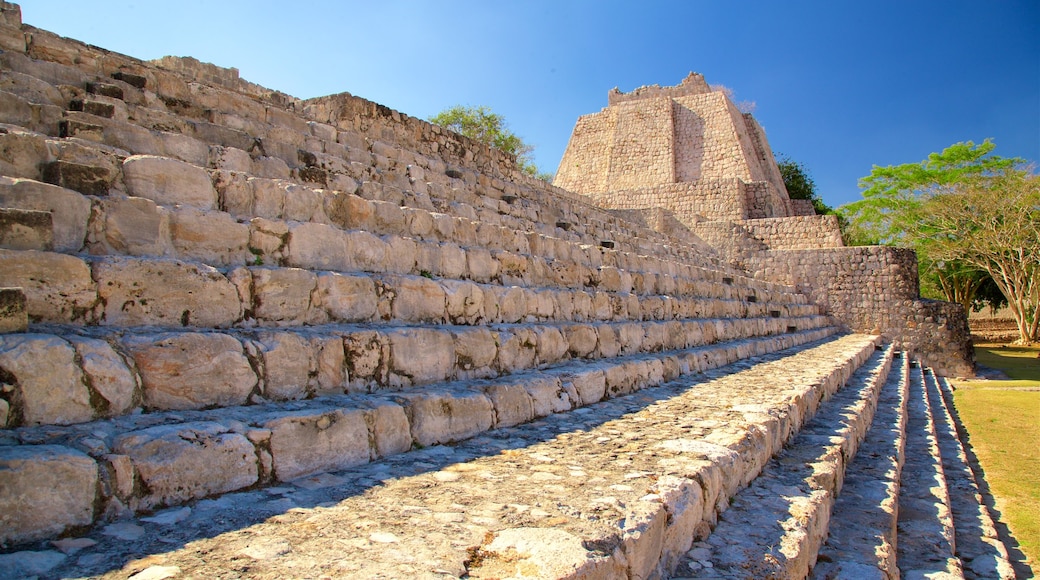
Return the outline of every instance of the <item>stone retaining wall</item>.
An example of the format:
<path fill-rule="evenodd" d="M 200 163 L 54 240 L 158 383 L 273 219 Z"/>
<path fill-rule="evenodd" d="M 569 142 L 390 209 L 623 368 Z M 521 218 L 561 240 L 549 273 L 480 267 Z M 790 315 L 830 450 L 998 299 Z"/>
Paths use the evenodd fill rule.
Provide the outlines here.
<path fill-rule="evenodd" d="M 805 250 L 773 250 L 761 252 L 745 258 L 750 271 L 765 278 L 794 285 L 853 330 L 879 333 L 905 348 L 941 374 L 952 376 L 972 376 L 974 361 L 966 315 L 960 306 L 952 303 L 920 299 L 916 255 L 912 250 L 882 246 Z"/>

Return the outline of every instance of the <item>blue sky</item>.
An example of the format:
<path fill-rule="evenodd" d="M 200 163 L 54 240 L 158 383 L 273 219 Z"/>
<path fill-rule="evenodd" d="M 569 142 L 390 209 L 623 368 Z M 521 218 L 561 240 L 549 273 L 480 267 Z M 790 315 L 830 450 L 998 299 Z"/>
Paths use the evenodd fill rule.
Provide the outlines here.
<path fill-rule="evenodd" d="M 676 85 L 692 70 L 735 90 L 735 100 L 752 100 L 773 149 L 805 164 L 827 204 L 839 205 L 859 198 L 858 182 L 873 166 L 915 162 L 955 142 L 993 138 L 999 155 L 1040 161 L 1040 2 L 1033 0 L 960 1 L 651 1 L 640 2 L 543 0 L 423 1 L 383 0 L 354 1 L 182 0 L 174 3 L 145 0 L 21 0 L 24 23 L 146 60 L 172 54 L 238 68 L 244 79 L 303 98 L 346 91 L 423 119 L 453 104 L 486 105 L 506 117 L 512 130 L 536 147 L 535 160 L 542 170 L 556 170 L 577 117 L 602 109 L 612 86 L 628 91 L 645 84 Z"/>

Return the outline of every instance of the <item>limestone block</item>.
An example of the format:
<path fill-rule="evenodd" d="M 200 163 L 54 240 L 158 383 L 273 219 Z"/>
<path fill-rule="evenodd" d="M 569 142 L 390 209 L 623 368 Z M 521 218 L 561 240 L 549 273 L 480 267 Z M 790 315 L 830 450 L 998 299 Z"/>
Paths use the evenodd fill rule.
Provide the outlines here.
<path fill-rule="evenodd" d="M 658 502 L 642 499 L 627 506 L 622 529 L 622 546 L 628 565 L 629 578 L 649 578 L 659 562 L 662 552 L 668 515 Z"/>
<path fill-rule="evenodd" d="M 353 192 L 333 191 L 325 197 L 325 213 L 332 222 L 343 229 L 371 229 L 374 225 L 374 208 L 372 202 L 353 194 Z"/>
<path fill-rule="evenodd" d="M 495 336 L 490 330 L 484 327 L 476 327 L 453 331 L 455 346 L 456 365 L 460 371 L 472 372 L 469 376 L 485 376 L 491 371 L 490 366 L 494 363 L 498 349 Z"/>
<path fill-rule="evenodd" d="M 668 523 L 662 543 L 662 552 L 658 569 L 671 570 L 691 545 L 697 528 L 703 517 L 703 491 L 697 482 L 688 478 L 671 475 L 662 475 L 655 483 L 654 494 L 664 507 L 668 515 Z"/>
<path fill-rule="evenodd" d="M 555 363 L 564 359 L 567 355 L 569 346 L 568 342 L 560 328 L 555 326 L 542 326 L 537 328 L 537 358 L 538 364 L 542 365 Z"/>
<path fill-rule="evenodd" d="M 441 381 L 451 377 L 455 366 L 455 345 L 451 334 L 446 331 L 429 328 L 406 328 L 392 331 L 387 334 L 390 346 L 391 364 L 390 362 L 391 382 L 396 378 L 406 385 L 426 384 Z"/>
<path fill-rule="evenodd" d="M 596 348 L 598 340 L 598 334 L 595 326 L 587 324 L 573 324 L 563 327 L 563 331 L 567 341 L 568 347 L 568 351 L 574 358 L 585 358 L 594 352 Z"/>
<path fill-rule="evenodd" d="M 258 335 L 259 350 L 263 359 L 263 385 L 262 394 L 266 399 L 279 401 L 301 399 L 307 396 L 310 373 L 314 365 L 316 354 L 311 343 L 297 333 L 283 332 L 263 332 Z"/>
<path fill-rule="evenodd" d="M 296 268 L 250 268 L 253 279 L 253 308 L 256 319 L 287 324 L 299 324 L 307 322 L 323 322 L 325 317 L 321 309 L 311 307 L 312 295 L 317 286 L 317 275 L 307 270 Z"/>
<path fill-rule="evenodd" d="M 374 281 L 366 276 L 359 276 L 346 275 L 333 272 L 322 272 L 317 275 L 317 288 L 316 297 L 321 307 L 327 312 L 330 319 L 345 322 L 358 322 L 371 320 L 375 315 L 378 300 Z"/>
<path fill-rule="evenodd" d="M 495 411 L 495 428 L 502 428 L 522 424 L 535 418 L 534 408 L 531 396 L 522 383 L 508 383 L 506 384 L 494 384 L 484 387 L 484 392 L 491 401 Z"/>
<path fill-rule="evenodd" d="M 258 177 L 280 179 L 289 179 L 291 176 L 291 171 L 285 161 L 276 157 L 263 156 L 254 160 L 252 173 Z"/>
<path fill-rule="evenodd" d="M 531 398 L 533 411 L 536 417 L 543 417 L 555 413 L 559 413 L 567 411 L 574 407 L 574 402 L 570 398 L 567 392 L 563 387 L 559 378 L 549 377 L 534 377 L 524 381 L 523 385 Z"/>
<path fill-rule="evenodd" d="M 209 175 L 204 169 L 175 159 L 148 155 L 135 155 L 126 159 L 123 164 L 124 181 L 130 195 L 150 199 L 162 205 L 182 204 L 204 209 L 212 209 L 216 207 L 217 196 Z"/>
<path fill-rule="evenodd" d="M 28 326 L 28 317 L 26 299 L 25 295 L 21 288 L 6 288 L 0 287 L 0 334 L 25 331 Z M 6 424 L 6 419 L 0 422 L 0 426 Z"/>
<path fill-rule="evenodd" d="M 531 577 L 536 578 L 565 578 L 579 580 L 589 580 L 603 578 L 621 578 L 630 577 L 623 563 L 617 561 L 613 554 L 605 555 L 589 551 L 584 545 L 581 538 L 559 528 L 526 527 L 500 530 L 494 534 L 494 539 L 479 548 L 477 563 L 469 569 L 469 577 L 476 579 L 509 578 Z"/>
<path fill-rule="evenodd" d="M 30 179 L 13 178 L 0 176 L 0 207 L 52 212 L 54 246 L 57 251 L 68 252 L 75 252 L 82 248 L 87 231 L 87 226 L 91 210 L 90 201 L 78 192 Z"/>
<path fill-rule="evenodd" d="M 223 275 L 212 267 L 171 260 L 147 260 L 128 258 L 113 258 L 93 263 L 93 272 L 99 288 L 99 295 L 104 302 L 104 325 L 145 325 L 218 327 L 230 325 L 242 317 L 243 310 L 235 286 Z"/>
<path fill-rule="evenodd" d="M 137 378 L 125 359 L 105 341 L 73 335 L 68 335 L 68 339 L 72 344 L 80 361 L 87 384 L 104 400 L 105 408 L 98 410 L 100 415 L 110 417 L 120 416 L 130 411 L 135 405 L 140 397 Z"/>
<path fill-rule="evenodd" d="M 92 320 L 93 309 L 97 301 L 96 285 L 90 274 L 90 268 L 81 259 L 71 256 L 47 252 L 31 251 L 16 251 L 0 249 L 0 287 L 21 287 L 25 295 L 29 320 L 49 322 L 67 322 L 77 320 Z"/>
<path fill-rule="evenodd" d="M 57 106 L 64 106 L 68 103 L 59 90 L 49 83 L 30 75 L 21 73 L 11 70 L 5 70 L 0 78 L 0 89 L 19 96 L 31 103 L 44 103 Z M 21 31 L 16 31 L 17 36 L 22 36 Z M 8 47 L 0 47 L 6 51 Z"/>
<path fill-rule="evenodd" d="M 444 288 L 435 281 L 423 277 L 409 276 L 399 278 L 396 287 L 396 295 L 393 299 L 392 308 L 393 319 L 410 322 L 443 322 L 446 308 L 446 296 Z"/>
<path fill-rule="evenodd" d="M 565 375 L 561 379 L 564 385 L 571 384 L 581 401 L 575 401 L 575 406 L 589 405 L 601 401 L 605 395 L 606 389 L 606 375 L 602 369 L 594 367 L 575 373 Z"/>
<path fill-rule="evenodd" d="M 249 181 L 251 179 L 246 173 L 225 169 L 218 169 L 212 173 L 212 181 L 214 188 L 222 202 L 222 209 L 236 218 L 243 218 L 248 219 L 254 217 L 254 199 L 251 185 Z"/>
<path fill-rule="evenodd" d="M 243 173 L 249 173 L 252 168 L 252 160 L 246 151 L 233 147 L 228 147 L 217 145 L 211 145 L 209 152 L 209 166 L 221 170 Z"/>
<path fill-rule="evenodd" d="M 618 326 L 618 339 L 621 345 L 621 353 L 626 354 L 643 351 L 642 347 L 645 336 L 645 332 L 642 325 L 635 323 L 626 323 Z"/>
<path fill-rule="evenodd" d="M 514 323 L 522 321 L 527 315 L 528 311 L 527 302 L 527 295 L 523 288 L 516 286 L 512 286 L 507 288 L 495 287 L 491 289 L 497 294 L 498 314 L 498 319 L 505 323 Z"/>
<path fill-rule="evenodd" d="M 456 392 L 431 390 L 423 393 L 406 393 L 398 395 L 399 402 L 406 407 L 414 441 L 421 446 L 427 446 L 463 440 L 490 429 L 493 423 L 494 409 L 489 398 L 482 393 L 463 391 Z"/>
<path fill-rule="evenodd" d="M 335 409 L 323 412 L 303 411 L 291 413 L 264 423 L 264 428 L 271 431 L 270 445 L 275 477 L 281 481 L 289 481 L 319 472 L 343 469 L 368 462 L 370 458 L 369 434 L 364 411 Z"/>
<path fill-rule="evenodd" d="M 38 250 L 49 251 L 54 249 L 52 215 L 49 211 L 26 210 L 0 207 L 0 246 L 13 250 Z"/>
<path fill-rule="evenodd" d="M 521 370 L 532 368 L 535 364 L 537 351 L 537 335 L 533 328 L 527 327 L 517 327 L 511 332 L 498 332 L 498 339 L 499 345 L 497 358 L 499 370 L 504 373 L 510 373 Z"/>
<path fill-rule="evenodd" d="M 85 422 L 93 419 L 94 411 L 90 403 L 90 395 L 81 370 L 75 359 L 76 353 L 70 344 L 56 336 L 39 334 L 20 334 L 16 335 L 0 335 L 0 369 L 5 383 L 9 383 L 14 391 L 11 412 L 15 417 L 8 416 L 8 422 L 20 416 L 20 425 L 58 424 L 65 425 Z"/>
<path fill-rule="evenodd" d="M 352 245 L 347 233 L 334 226 L 313 223 L 290 224 L 288 248 L 288 265 L 307 269 L 318 270 L 349 271 L 355 269 L 356 263 Z"/>
<path fill-rule="evenodd" d="M 412 448 L 412 439 L 407 416 L 403 407 L 391 401 L 370 400 L 365 406 L 365 417 L 370 430 L 372 459 L 376 459 L 406 452 Z"/>
<path fill-rule="evenodd" d="M 116 453 L 129 456 L 147 492 L 130 507 L 140 510 L 182 503 L 189 500 L 232 491 L 253 485 L 258 481 L 258 466 L 255 448 L 244 435 L 232 432 L 226 426 L 213 422 L 197 422 L 175 425 L 159 426 L 132 432 L 119 436 L 114 442 L 113 448 Z"/>
<path fill-rule="evenodd" d="M 216 405 L 223 406 L 244 404 L 257 383 L 257 377 L 244 353 L 242 344 L 232 336 L 218 333 L 165 333 L 154 335 L 135 335 L 124 339 L 124 345 L 131 355 L 140 373 L 145 406 L 154 409 L 192 409 Z"/>
<path fill-rule="evenodd" d="M 386 385 L 390 355 L 390 346 L 386 336 L 374 331 L 358 331 L 350 334 L 345 337 L 343 342 L 349 376 L 352 382 L 358 382 L 364 384 Z"/>
<path fill-rule="evenodd" d="M 162 256 L 170 249 L 170 213 L 157 206 L 153 200 L 137 197 L 114 197 L 104 199 L 99 202 L 101 211 L 104 217 L 103 225 L 104 229 L 100 237 L 108 247 L 116 253 L 143 256 Z"/>
<path fill-rule="evenodd" d="M 237 221 L 225 212 L 208 212 L 192 208 L 179 208 L 170 214 L 170 235 L 173 247 L 180 258 L 201 261 L 211 265 L 221 266 L 243 264 L 249 256 L 250 227 Z"/>
<path fill-rule="evenodd" d="M 387 245 L 386 250 L 386 262 L 383 270 L 388 273 L 407 274 L 417 271 L 418 244 L 414 239 L 397 236 L 387 236 L 385 239 Z"/>
<path fill-rule="evenodd" d="M 454 280 L 443 280 L 440 285 L 445 289 L 447 310 L 446 312 L 448 320 L 454 324 L 460 324 L 475 325 L 484 319 L 484 292 L 479 286 L 471 282 Z"/>
<path fill-rule="evenodd" d="M 32 132 L 9 129 L 6 133 L 0 134 L 0 174 L 13 177 L 25 178 L 36 180 L 40 177 L 39 165 L 50 159 L 45 136 Z"/>
<path fill-rule="evenodd" d="M 0 89 L 0 123 L 15 125 L 25 127 L 33 128 L 33 106 L 30 102 L 18 95 Z"/>
<path fill-rule="evenodd" d="M 319 395 L 340 393 L 344 392 L 347 381 L 345 353 L 342 337 L 338 336 L 331 337 L 312 337 L 311 342 L 311 347 L 315 353 L 316 359 L 316 375 L 313 383 L 314 393 Z"/>
<path fill-rule="evenodd" d="M 366 231 L 350 231 L 345 234 L 346 240 L 357 269 L 372 272 L 385 272 L 389 247 L 383 239 Z"/>
<path fill-rule="evenodd" d="M 476 282 L 485 283 L 493 281 L 499 275 L 499 262 L 493 258 L 491 252 L 483 248 L 469 247 L 466 251 L 466 269 L 469 273 L 471 279 Z"/>
<path fill-rule="evenodd" d="M 250 178 L 248 182 L 251 190 L 253 201 L 253 212 L 255 216 L 270 219 L 282 219 L 288 187 L 295 185 L 291 182 L 286 180 Z"/>
<path fill-rule="evenodd" d="M 72 527 L 90 525 L 93 521 L 98 482 L 97 464 L 88 456 L 75 450 L 55 445 L 35 445 L 31 446 L 0 446 L 0 517 L 0 543 L 8 545 L 53 537 Z"/>

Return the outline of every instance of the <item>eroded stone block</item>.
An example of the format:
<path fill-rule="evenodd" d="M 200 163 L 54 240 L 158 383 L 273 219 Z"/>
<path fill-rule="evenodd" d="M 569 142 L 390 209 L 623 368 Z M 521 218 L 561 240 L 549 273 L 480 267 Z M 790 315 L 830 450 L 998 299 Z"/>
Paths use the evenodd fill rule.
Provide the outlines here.
<path fill-rule="evenodd" d="M 0 446 L 0 517 L 0 544 L 14 544 L 52 537 L 71 527 L 92 524 L 94 516 L 94 504 L 98 482 L 98 472 L 96 462 L 82 452 L 56 445 L 38 445 L 34 446 Z"/>
<path fill-rule="evenodd" d="M 98 409 L 98 415 L 113 417 L 125 414 L 136 404 L 140 396 L 137 391 L 138 381 L 125 360 L 106 341 L 71 335 L 67 338 L 72 344 L 80 360 L 86 381 L 90 386 L 104 401 L 104 409 Z"/>
<path fill-rule="evenodd" d="M 2 380 L 13 388 L 13 398 L 8 423 L 16 422 L 21 425 L 57 424 L 64 425 L 86 422 L 93 418 L 94 411 L 90 403 L 90 396 L 81 371 L 75 360 L 75 351 L 69 343 L 55 336 L 39 334 L 14 334 L 0 336 L 0 373 Z"/>
<path fill-rule="evenodd" d="M 271 431 L 270 446 L 276 478 L 281 481 L 289 481 L 318 472 L 342 469 L 368 462 L 370 457 L 368 428 L 363 411 L 336 409 L 324 412 L 297 412 L 266 422 L 263 427 Z"/>
<path fill-rule="evenodd" d="M 435 391 L 422 393 L 399 395 L 400 400 L 406 408 L 411 426 L 413 439 L 420 445 L 427 446 L 463 440 L 488 430 L 493 423 L 494 410 L 489 398 L 482 393 L 462 391 L 458 392 Z"/>
<path fill-rule="evenodd" d="M 257 383 L 257 377 L 244 353 L 242 344 L 232 336 L 216 333 L 167 333 L 155 335 L 138 335 L 124 339 L 124 345 L 133 358 L 141 377 L 145 406 L 157 409 L 193 409 L 216 405 L 223 406 L 244 404 Z"/>
<path fill-rule="evenodd" d="M 21 288 L 0 288 L 0 334 L 26 331 L 28 324 L 28 319 L 26 298 Z M 6 422 L 0 422 L 1 426 Z"/>
<path fill-rule="evenodd" d="M 125 434 L 116 439 L 113 448 L 117 453 L 129 456 L 146 490 L 146 494 L 137 499 L 134 509 L 145 509 L 182 503 L 189 500 L 232 491 L 253 485 L 258 479 L 258 466 L 255 448 L 244 435 L 231 432 L 228 427 L 214 422 L 198 422 L 155 427 Z"/>
<path fill-rule="evenodd" d="M 426 328 L 406 328 L 388 333 L 391 358 L 391 373 L 403 378 L 405 384 L 426 384 L 445 380 L 451 376 L 455 366 L 455 346 L 451 334 L 445 331 Z"/>
<path fill-rule="evenodd" d="M 48 251 L 53 249 L 53 233 L 52 214 L 46 211 L 26 210 L 6 208 L 0 208 L 0 246 L 13 250 L 39 250 Z"/>
<path fill-rule="evenodd" d="M 203 209 L 212 209 L 216 206 L 217 196 L 209 175 L 204 169 L 175 159 L 148 155 L 135 155 L 126 159 L 123 164 L 124 179 L 129 195 L 150 199 L 161 205 L 183 204 Z"/>
<path fill-rule="evenodd" d="M 229 326 L 241 317 L 243 310 L 235 286 L 220 272 L 208 266 L 171 260 L 148 260 L 124 258 L 113 258 L 93 263 L 93 272 L 98 284 L 100 296 L 105 303 L 103 324 L 112 325 L 147 325 L 216 327 Z"/>
<path fill-rule="evenodd" d="M 52 216 L 54 248 L 59 251 L 76 252 L 83 246 L 91 210 L 90 201 L 82 195 L 72 190 L 28 179 L 9 178 L 0 176 L 0 207 L 51 212 Z"/>

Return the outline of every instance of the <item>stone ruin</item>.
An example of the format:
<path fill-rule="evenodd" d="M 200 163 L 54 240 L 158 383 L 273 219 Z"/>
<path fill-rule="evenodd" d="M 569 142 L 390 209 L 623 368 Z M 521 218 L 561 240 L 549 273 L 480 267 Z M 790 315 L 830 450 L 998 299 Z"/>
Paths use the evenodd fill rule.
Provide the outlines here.
<path fill-rule="evenodd" d="M 700 75 L 692 73 L 676 87 L 642 87 L 626 94 L 614 89 L 609 93 L 607 109 L 579 118 L 554 183 L 568 190 L 586 195 L 601 207 L 643 215 L 637 220 L 658 231 L 679 236 L 694 235 L 751 276 L 792 286 L 855 332 L 879 333 L 948 376 L 972 376 L 974 363 L 966 316 L 957 304 L 920 299 L 916 257 L 911 251 L 888 247 L 844 247 L 835 216 L 817 216 L 809 200 L 790 200 L 763 130 L 750 113 L 741 113 L 723 92 L 713 91 Z"/>
<path fill-rule="evenodd" d="M 435 126 L 347 93 L 303 100 L 247 82 L 233 70 L 174 56 L 145 62 L 24 25 L 17 4 L 0 3 L 0 528 L 0 577 L 208 577 L 493 578 L 834 577 L 945 573 L 955 577 L 1014 577 L 960 440 L 945 372 L 968 372 L 960 319 L 944 306 L 918 300 L 913 254 L 885 248 L 842 248 L 833 222 L 788 199 L 760 126 L 694 75 L 677 87 L 611 93 L 608 109 L 579 119 L 554 187 L 520 173 L 512 157 Z"/>

